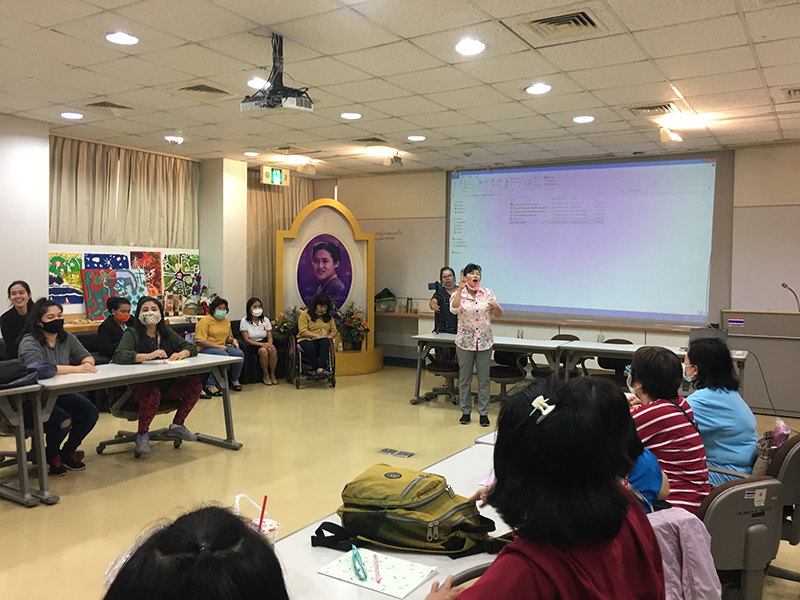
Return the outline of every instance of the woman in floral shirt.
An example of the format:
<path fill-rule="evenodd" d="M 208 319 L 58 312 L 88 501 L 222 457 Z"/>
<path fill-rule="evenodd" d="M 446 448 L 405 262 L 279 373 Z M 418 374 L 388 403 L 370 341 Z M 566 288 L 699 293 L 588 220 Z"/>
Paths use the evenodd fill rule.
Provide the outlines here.
<path fill-rule="evenodd" d="M 493 340 L 490 316 L 500 317 L 503 311 L 496 301 L 495 295 L 490 289 L 481 287 L 481 267 L 470 262 L 463 270 L 457 292 L 451 297 L 450 304 L 451 311 L 458 316 L 458 328 L 456 340 L 456 350 L 459 367 L 459 386 L 462 415 L 459 422 L 463 425 L 469 424 L 472 405 L 471 390 L 473 363 L 476 367 L 478 382 L 478 409 L 481 426 L 488 427 L 490 423 L 488 418 L 490 382 L 490 363 Z"/>

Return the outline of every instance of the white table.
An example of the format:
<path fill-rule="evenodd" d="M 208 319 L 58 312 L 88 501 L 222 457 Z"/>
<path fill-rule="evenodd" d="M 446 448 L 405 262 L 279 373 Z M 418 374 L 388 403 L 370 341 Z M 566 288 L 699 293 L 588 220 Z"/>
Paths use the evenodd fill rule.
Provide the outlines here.
<path fill-rule="evenodd" d="M 328 521 L 340 524 L 339 516 L 334 513 L 278 541 L 275 548 L 282 565 L 291 600 L 359 600 L 372 599 L 388 600 L 389 596 L 319 574 L 315 571 L 343 555 L 340 551 L 312 547 L 310 541 L 312 535 L 321 522 Z M 494 447 L 482 444 L 472 446 L 424 470 L 443 475 L 456 493 L 469 497 L 479 488 L 479 482 L 491 473 Z M 429 592 L 431 582 L 436 579 L 442 581 L 448 574 L 455 574 L 471 567 L 491 562 L 495 556 L 484 553 L 455 560 L 445 556 L 419 553 L 399 552 L 380 549 L 378 551 L 414 562 L 437 567 L 438 572 L 407 596 L 408 600 L 423 600 Z M 490 506 L 480 508 L 481 514 L 494 520 L 497 528 L 491 535 L 496 536 L 506 533 L 510 530 Z"/>
<path fill-rule="evenodd" d="M 475 444 L 482 444 L 494 446 L 496 444 L 497 434 L 496 430 L 492 432 L 479 437 L 475 440 Z"/>
<path fill-rule="evenodd" d="M 222 391 L 223 408 L 226 433 L 227 438 L 223 439 L 196 432 L 199 441 L 234 450 L 240 449 L 243 445 L 235 440 L 227 372 L 228 365 L 244 360 L 239 357 L 200 354 L 195 357 L 173 362 L 153 361 L 131 365 L 108 364 L 97 366 L 98 373 L 64 374 L 40 381 L 41 391 L 39 400 L 44 421 L 48 420 L 58 395 L 108 388 L 208 372 L 212 373 L 218 388 Z"/>
<path fill-rule="evenodd" d="M 28 507 L 36 506 L 40 501 L 46 504 L 54 504 L 59 501 L 59 497 L 49 492 L 47 469 L 44 447 L 43 424 L 46 419 L 37 398 L 41 389 L 40 385 L 36 384 L 22 387 L 0 390 L 0 411 L 15 431 L 16 458 L 3 462 L 4 466 L 12 466 L 12 461 L 16 462 L 18 473 L 17 483 L 0 483 L 0 496 L 22 504 Z M 37 459 L 39 486 L 38 490 L 30 487 L 28 472 L 23 405 L 24 401 L 31 401 L 33 410 L 33 446 Z"/>
<path fill-rule="evenodd" d="M 510 337 L 498 336 L 494 338 L 493 350 L 506 350 L 530 354 L 543 354 L 552 370 L 557 373 L 560 359 L 560 350 L 567 342 L 560 340 L 530 340 Z M 425 397 L 420 395 L 421 376 L 425 358 L 432 347 L 455 347 L 456 335 L 447 333 L 430 333 L 411 336 L 418 344 L 418 355 L 415 390 L 415 394 L 410 403 L 417 404 L 425 401 Z"/>

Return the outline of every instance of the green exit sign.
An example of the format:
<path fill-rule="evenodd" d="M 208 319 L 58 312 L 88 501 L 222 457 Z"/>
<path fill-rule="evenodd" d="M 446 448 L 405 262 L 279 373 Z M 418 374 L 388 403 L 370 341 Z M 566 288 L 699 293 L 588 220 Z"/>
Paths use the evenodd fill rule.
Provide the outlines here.
<path fill-rule="evenodd" d="M 261 166 L 261 182 L 264 184 L 284 186 L 289 186 L 289 170 L 287 169 L 274 168 L 266 166 Z"/>

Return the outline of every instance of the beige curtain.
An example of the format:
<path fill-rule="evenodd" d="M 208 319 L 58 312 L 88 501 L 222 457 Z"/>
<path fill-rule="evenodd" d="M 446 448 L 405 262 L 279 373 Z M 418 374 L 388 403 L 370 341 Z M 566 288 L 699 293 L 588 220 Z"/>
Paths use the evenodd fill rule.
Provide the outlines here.
<path fill-rule="evenodd" d="M 179 248 L 196 248 L 198 243 L 197 200 L 199 177 L 199 165 L 193 161 L 128 149 L 120 149 L 119 196 L 117 206 L 116 235 L 119 245 Z"/>
<path fill-rule="evenodd" d="M 58 137 L 51 137 L 50 152 L 50 242 L 68 244 L 112 245 L 116 243 L 115 213 L 119 164 L 119 149 L 111 146 Z"/>
<path fill-rule="evenodd" d="M 198 244 L 197 201 L 199 178 L 199 164 L 189 160 L 54 136 L 51 140 L 50 243 L 181 248 L 196 248 Z"/>
<path fill-rule="evenodd" d="M 292 176 L 288 187 L 261 184 L 259 171 L 248 171 L 247 229 L 248 267 L 248 276 L 247 287 L 249 295 L 259 297 L 264 305 L 265 313 L 274 319 L 276 243 L 276 230 L 289 230 L 296 216 L 309 204 L 313 201 L 313 180 Z"/>

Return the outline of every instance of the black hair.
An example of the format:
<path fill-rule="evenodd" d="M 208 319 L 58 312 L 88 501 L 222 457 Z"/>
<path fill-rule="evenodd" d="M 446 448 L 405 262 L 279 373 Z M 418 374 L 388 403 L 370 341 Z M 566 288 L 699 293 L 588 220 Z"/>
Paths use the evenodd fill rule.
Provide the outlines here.
<path fill-rule="evenodd" d="M 590 378 L 576 378 L 565 384 L 556 378 L 536 382 L 521 392 L 511 396 L 501 410 L 494 456 L 494 468 L 497 481 L 488 499 L 508 525 L 533 542 L 573 544 L 611 539 L 617 535 L 623 523 L 631 499 L 615 480 L 628 458 L 619 442 L 610 436 L 596 402 L 591 402 L 592 390 L 611 384 L 594 381 Z M 541 412 L 535 411 L 531 416 L 532 400 L 541 395 L 554 409 L 537 424 Z"/>
<path fill-rule="evenodd" d="M 194 598 L 209 600 L 245 600 L 259 598 L 274 600 L 289 600 L 280 564 L 271 546 L 264 538 L 227 510 L 217 507 L 204 507 L 182 516 L 166 527 L 152 534 L 130 557 L 120 570 L 104 596 L 104 600 L 188 600 Z"/>
<path fill-rule="evenodd" d="M 454 279 L 455 277 L 455 272 L 451 267 L 447 266 L 440 268 L 439 282 L 440 281 L 441 283 L 441 280 L 445 272 L 445 271 L 449 271 L 454 274 L 453 275 Z"/>
<path fill-rule="evenodd" d="M 664 399 L 668 400 L 676 398 L 682 378 L 682 365 L 676 354 L 667 348 L 652 346 L 646 346 L 638 349 L 634 352 L 631 362 L 631 380 L 640 384 L 643 392 L 653 400 Z"/>
<path fill-rule="evenodd" d="M 252 297 L 247 301 L 246 306 L 246 317 L 247 321 L 253 324 L 251 309 L 253 304 L 257 302 L 261 304 L 263 310 L 263 303 L 260 299 L 256 297 Z M 262 312 L 262 320 L 265 318 Z"/>
<path fill-rule="evenodd" d="M 31 292 L 31 289 L 28 283 L 22 280 L 15 280 L 8 286 L 7 291 L 7 295 L 9 299 L 10 297 L 11 289 L 17 285 L 21 285 L 26 291 L 30 296 Z"/>
<path fill-rule="evenodd" d="M 48 298 L 39 298 L 28 311 L 26 321 L 18 339 L 21 340 L 26 334 L 30 333 L 39 344 L 44 346 L 47 342 L 42 328 L 38 323 L 50 307 L 56 307 L 63 313 L 63 306 L 59 303 Z M 57 340 L 62 343 L 67 339 L 68 335 L 66 331 L 62 329 L 57 335 Z"/>
<path fill-rule="evenodd" d="M 137 332 L 139 337 L 139 342 L 138 353 L 149 353 L 150 349 L 147 342 L 147 334 L 146 327 L 139 319 L 143 305 L 147 302 L 152 302 L 156 305 L 161 316 L 160 320 L 156 325 L 156 330 L 161 342 L 162 349 L 170 356 L 175 350 L 170 340 L 170 329 L 165 320 L 165 316 L 163 306 L 156 297 L 146 296 L 138 300 L 135 316 L 133 320 L 133 325 Z"/>
<path fill-rule="evenodd" d="M 312 261 L 314 256 L 318 250 L 325 250 L 329 252 L 333 261 L 336 262 L 341 262 L 341 253 L 340 249 L 338 245 L 332 242 L 327 241 L 323 241 L 316 244 L 312 247 Z"/>
<path fill-rule="evenodd" d="M 698 338 L 689 343 L 687 354 L 690 363 L 697 368 L 697 374 L 692 383 L 698 389 L 705 388 L 738 391 L 740 384 L 735 374 L 730 350 L 725 342 L 717 338 Z"/>
<path fill-rule="evenodd" d="M 131 305 L 131 301 L 124 297 L 112 296 L 107 299 L 106 304 L 106 309 L 109 313 L 113 310 L 118 310 L 121 306 L 126 305 Z"/>
<path fill-rule="evenodd" d="M 318 318 L 320 318 L 326 323 L 330 322 L 332 317 L 333 305 L 331 298 L 326 293 L 321 293 L 316 295 L 308 306 L 307 311 L 312 321 L 314 321 Z M 327 309 L 325 314 L 321 316 L 317 315 L 316 308 L 319 305 L 325 305 Z"/>
<path fill-rule="evenodd" d="M 226 311 L 229 310 L 229 306 L 227 300 L 220 297 L 217 297 L 211 302 L 210 307 L 210 311 L 213 316 L 213 312 L 220 306 L 224 304 Z"/>
<path fill-rule="evenodd" d="M 483 273 L 480 266 L 476 264 L 472 263 L 468 263 L 464 268 L 462 272 L 465 276 L 474 271 L 478 271 L 480 275 L 481 274 Z"/>

